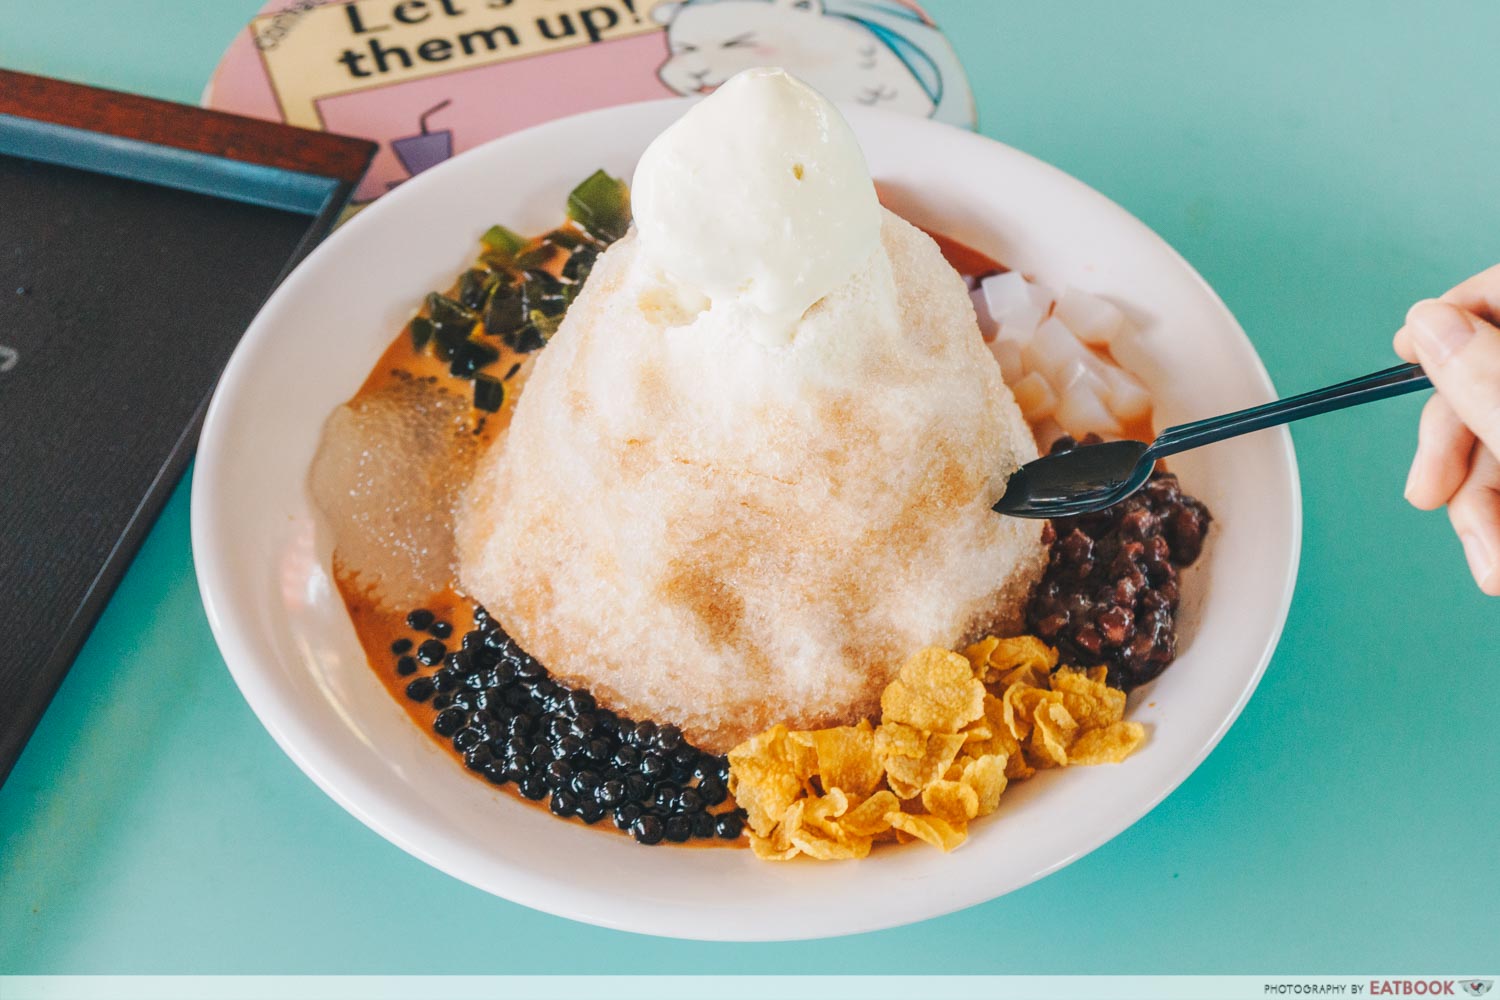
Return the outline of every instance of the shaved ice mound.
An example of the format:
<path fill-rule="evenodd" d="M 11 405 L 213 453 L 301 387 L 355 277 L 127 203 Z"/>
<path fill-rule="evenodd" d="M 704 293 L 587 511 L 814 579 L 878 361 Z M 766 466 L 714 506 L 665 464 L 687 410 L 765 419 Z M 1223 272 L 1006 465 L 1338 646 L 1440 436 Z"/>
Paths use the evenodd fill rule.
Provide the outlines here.
<path fill-rule="evenodd" d="M 457 511 L 459 584 L 562 682 L 587 688 L 621 714 L 673 722 L 698 746 L 720 752 L 776 723 L 804 729 L 850 722 L 878 713 L 880 693 L 914 649 L 959 648 L 969 637 L 1017 632 L 1027 600 L 1047 561 L 1042 522 L 1003 518 L 990 511 L 1012 470 L 1037 456 L 1035 442 L 980 335 L 968 291 L 928 236 L 882 209 L 879 245 L 857 272 L 808 309 L 785 344 L 752 335 L 737 311 L 688 294 L 653 265 L 632 234 L 604 253 L 556 335 L 537 359 L 508 431 L 482 456 Z"/>

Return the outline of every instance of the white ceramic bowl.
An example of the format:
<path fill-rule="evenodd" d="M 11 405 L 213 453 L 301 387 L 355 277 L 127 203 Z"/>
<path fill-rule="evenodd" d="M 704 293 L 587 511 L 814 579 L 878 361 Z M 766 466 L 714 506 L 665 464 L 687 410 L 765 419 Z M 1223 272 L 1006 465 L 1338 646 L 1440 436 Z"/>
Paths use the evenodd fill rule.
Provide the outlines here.
<path fill-rule="evenodd" d="M 492 142 L 432 169 L 387 195 L 333 234 L 276 290 L 235 351 L 207 415 L 192 487 L 192 539 L 201 591 L 218 644 L 247 701 L 282 748 L 329 795 L 382 836 L 442 871 L 507 899 L 574 919 L 638 932 L 706 939 L 793 939 L 867 931 L 932 917 L 999 896 L 1060 868 L 1116 836 L 1173 790 L 1214 747 L 1254 690 L 1280 633 L 1293 588 L 1300 541 L 1300 501 L 1290 437 L 1279 429 L 1173 459 L 1187 489 L 1205 500 L 1217 518 L 1205 556 L 1185 577 L 1181 659 L 1132 700 L 1132 716 L 1150 727 L 1149 744 L 1124 764 L 1046 773 L 1007 792 L 999 813 L 973 825 L 969 841 L 950 856 L 919 845 L 882 850 L 858 863 L 762 863 L 746 851 L 653 849 L 552 816 L 475 780 L 409 720 L 368 667 L 331 580 L 328 534 L 312 508 L 305 480 L 322 424 L 332 408 L 349 397 L 429 288 L 446 286 L 474 255 L 478 235 L 494 221 L 528 233 L 557 224 L 570 186 L 600 166 L 627 179 L 642 148 L 687 105 L 672 101 L 615 108 L 561 120 Z M 853 109 L 849 115 L 883 191 L 902 215 L 982 249 L 1056 287 L 1071 283 L 1127 305 L 1165 363 L 1150 380 L 1162 426 L 1265 401 L 1273 389 L 1251 345 L 1218 297 L 1170 247 L 1122 209 L 1074 179 L 1005 145 L 929 121 Z"/>

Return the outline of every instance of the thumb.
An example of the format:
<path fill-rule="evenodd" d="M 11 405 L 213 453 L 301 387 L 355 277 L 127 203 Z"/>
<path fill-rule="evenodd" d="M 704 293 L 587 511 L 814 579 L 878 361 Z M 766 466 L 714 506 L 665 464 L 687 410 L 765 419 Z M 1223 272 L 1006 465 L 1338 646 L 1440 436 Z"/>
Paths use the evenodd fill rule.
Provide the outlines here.
<path fill-rule="evenodd" d="M 1407 315 L 1406 328 L 1417 359 L 1437 389 L 1465 425 L 1494 453 L 1500 453 L 1500 329 L 1467 311 L 1441 300 L 1424 300 L 1413 306 Z"/>

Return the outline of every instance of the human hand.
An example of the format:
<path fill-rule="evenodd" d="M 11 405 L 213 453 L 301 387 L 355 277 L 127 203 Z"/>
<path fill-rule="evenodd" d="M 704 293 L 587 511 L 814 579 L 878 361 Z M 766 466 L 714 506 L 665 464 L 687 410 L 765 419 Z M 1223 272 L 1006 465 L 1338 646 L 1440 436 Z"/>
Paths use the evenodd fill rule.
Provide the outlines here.
<path fill-rule="evenodd" d="M 1425 406 L 1420 421 L 1417 450 L 1404 494 L 1419 509 L 1434 509 L 1447 504 L 1450 521 L 1462 544 L 1473 576 L 1485 594 L 1500 596 L 1500 459 L 1500 313 L 1500 266 L 1493 267 L 1454 287 L 1439 298 L 1415 303 L 1395 337 L 1395 351 L 1405 360 L 1420 363 L 1438 390 Z"/>

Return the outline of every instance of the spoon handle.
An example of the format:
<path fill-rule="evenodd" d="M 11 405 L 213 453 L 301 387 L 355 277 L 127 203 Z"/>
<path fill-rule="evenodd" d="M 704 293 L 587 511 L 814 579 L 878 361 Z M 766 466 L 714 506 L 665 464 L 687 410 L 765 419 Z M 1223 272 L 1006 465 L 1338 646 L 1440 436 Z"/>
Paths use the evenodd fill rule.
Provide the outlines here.
<path fill-rule="evenodd" d="M 1380 399 L 1429 388 L 1432 384 L 1418 364 L 1403 364 L 1323 388 L 1258 406 L 1165 429 L 1148 450 L 1153 457 L 1162 457 L 1261 429 Z"/>

